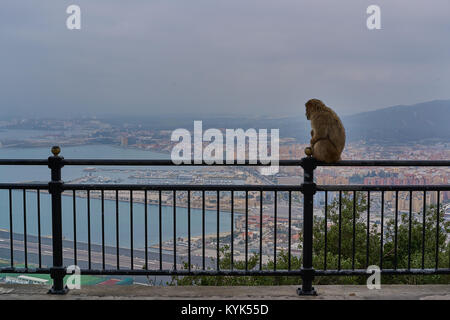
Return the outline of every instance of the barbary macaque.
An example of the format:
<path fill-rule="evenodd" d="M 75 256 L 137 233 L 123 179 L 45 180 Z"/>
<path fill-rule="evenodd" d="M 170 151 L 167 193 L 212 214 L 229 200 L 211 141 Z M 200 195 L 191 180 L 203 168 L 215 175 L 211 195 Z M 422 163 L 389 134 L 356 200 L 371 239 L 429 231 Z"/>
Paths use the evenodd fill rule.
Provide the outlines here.
<path fill-rule="evenodd" d="M 339 161 L 345 145 L 346 136 L 344 127 L 340 119 L 335 112 L 324 104 L 321 100 L 316 99 L 312 99 L 305 103 L 307 119 L 311 121 L 311 138 L 310 143 L 312 151 L 312 156 L 316 159 L 327 163 L 331 163 Z"/>

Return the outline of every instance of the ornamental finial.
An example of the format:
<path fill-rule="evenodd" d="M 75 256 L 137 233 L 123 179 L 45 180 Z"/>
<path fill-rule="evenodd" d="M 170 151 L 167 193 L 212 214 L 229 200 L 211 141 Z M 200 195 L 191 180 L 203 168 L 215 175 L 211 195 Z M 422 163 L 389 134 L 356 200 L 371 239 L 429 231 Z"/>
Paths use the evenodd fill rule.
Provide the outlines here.
<path fill-rule="evenodd" d="M 312 148 L 310 147 L 306 147 L 304 150 L 305 154 L 309 157 L 312 156 Z"/>
<path fill-rule="evenodd" d="M 52 154 L 56 157 L 57 156 L 60 154 L 61 150 L 59 146 L 53 146 L 51 149 Z"/>

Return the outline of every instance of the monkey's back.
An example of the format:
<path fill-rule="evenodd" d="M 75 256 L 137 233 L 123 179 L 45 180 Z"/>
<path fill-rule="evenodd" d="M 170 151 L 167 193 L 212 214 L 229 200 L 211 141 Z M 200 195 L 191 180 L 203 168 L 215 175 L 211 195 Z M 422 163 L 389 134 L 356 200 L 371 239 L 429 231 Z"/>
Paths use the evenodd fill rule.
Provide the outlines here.
<path fill-rule="evenodd" d="M 332 109 L 331 111 L 333 115 L 334 116 L 330 118 L 330 124 L 328 128 L 329 132 L 329 138 L 333 143 L 336 147 L 339 153 L 343 153 L 342 152 L 345 146 L 346 138 L 345 129 L 340 119 L 337 115 Z"/>
<path fill-rule="evenodd" d="M 315 144 L 313 150 L 313 155 L 316 159 L 330 163 L 338 161 L 345 146 L 346 136 L 344 127 L 340 119 L 334 111 L 327 107 L 327 110 L 317 113 L 311 120 L 312 126 L 317 128 L 319 126 L 326 131 L 326 136 Z"/>

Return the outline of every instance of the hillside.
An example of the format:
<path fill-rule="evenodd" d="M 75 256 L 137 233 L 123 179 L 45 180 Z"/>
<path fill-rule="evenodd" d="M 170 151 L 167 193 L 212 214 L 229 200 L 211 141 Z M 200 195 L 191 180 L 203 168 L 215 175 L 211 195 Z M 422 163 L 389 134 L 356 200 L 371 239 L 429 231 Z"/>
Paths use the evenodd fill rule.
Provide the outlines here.
<path fill-rule="evenodd" d="M 369 143 L 389 143 L 432 142 L 450 142 L 450 100 L 436 100 L 412 105 L 400 105 L 342 117 L 347 134 L 347 141 L 364 140 Z M 104 120 L 116 125 L 121 125 L 125 123 L 136 125 L 140 124 L 146 127 L 158 130 L 172 130 L 178 128 L 193 130 L 193 120 L 203 120 L 203 130 L 210 128 L 268 128 L 280 128 L 280 137 L 295 137 L 300 141 L 308 142 L 310 138 L 310 124 L 306 119 L 303 105 L 299 104 L 298 115 L 289 117 L 236 117 L 230 116 L 226 117 L 198 115 L 161 116 L 123 117 L 115 117 Z"/>
<path fill-rule="evenodd" d="M 369 142 L 380 142 L 437 141 L 450 141 L 450 100 L 437 100 L 408 106 L 402 105 L 390 107 L 369 112 L 361 113 L 342 118 L 348 133 L 349 140 L 365 140 Z"/>
<path fill-rule="evenodd" d="M 347 141 L 351 141 L 364 140 L 369 143 L 393 143 L 424 142 L 450 142 L 450 100 L 436 100 L 408 106 L 406 105 L 399 105 L 343 117 L 341 118 L 346 129 L 347 137 Z M 309 141 L 310 137 L 310 125 L 303 114 L 301 116 L 279 119 L 268 119 L 257 121 L 261 128 L 280 128 L 280 132 L 281 136 L 293 136 L 297 138 L 301 141 Z"/>

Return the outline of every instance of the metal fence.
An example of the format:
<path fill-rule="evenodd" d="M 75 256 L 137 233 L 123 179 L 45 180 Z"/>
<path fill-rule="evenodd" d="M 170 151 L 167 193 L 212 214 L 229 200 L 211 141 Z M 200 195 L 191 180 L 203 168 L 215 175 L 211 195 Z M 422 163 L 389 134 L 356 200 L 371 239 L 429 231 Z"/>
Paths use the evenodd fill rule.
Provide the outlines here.
<path fill-rule="evenodd" d="M 87 275 L 156 275 L 301 276 L 303 286 L 297 290 L 300 295 L 316 295 L 312 284 L 315 276 L 349 276 L 366 274 L 374 249 L 370 239 L 371 195 L 376 193 L 381 196 L 379 244 L 374 247 L 379 253 L 378 265 L 382 274 L 450 274 L 450 255 L 448 264 L 439 259 L 442 243 L 440 237 L 445 236 L 444 246 L 448 245 L 446 230 L 442 228 L 441 193 L 450 191 L 450 185 L 315 185 L 314 172 L 318 166 L 354 167 L 449 167 L 450 161 L 394 161 L 389 160 L 369 161 L 342 161 L 332 164 L 321 163 L 310 157 L 299 160 L 281 160 L 279 166 L 294 166 L 303 168 L 304 182 L 298 185 L 202 185 L 128 184 L 69 184 L 63 182 L 61 174 L 63 166 L 174 166 L 170 160 L 99 160 L 65 159 L 59 155 L 60 147 L 52 147 L 52 155 L 46 160 L 14 159 L 0 160 L 1 166 L 48 166 L 51 171 L 51 180 L 47 183 L 0 183 L 0 189 L 7 193 L 8 209 L 0 214 L 9 217 L 9 230 L 4 231 L 5 238 L 2 243 L 8 244 L 10 266 L 0 268 L 1 273 L 42 273 L 51 275 L 53 286 L 49 293 L 60 294 L 67 292 L 63 279 L 67 274 L 68 261 L 85 266 L 80 273 Z M 419 192 L 423 194 L 421 265 L 416 268 L 411 265 L 411 246 L 415 245 L 416 240 L 411 238 L 412 220 L 412 192 Z M 437 193 L 435 259 L 433 267 L 425 263 L 425 233 L 428 213 L 426 195 L 431 192 Z M 226 268 L 221 267 L 221 245 L 220 241 L 221 219 L 220 197 L 225 193 L 229 194 L 231 202 L 229 208 L 230 237 L 229 246 L 231 261 Z M 396 193 L 394 218 L 392 263 L 386 268 L 383 263 L 386 238 L 384 200 L 386 191 Z M 259 259 L 255 266 L 249 267 L 249 193 L 255 194 L 260 203 L 255 209 L 259 211 L 259 248 L 252 250 Z M 263 220 L 263 202 L 265 193 L 272 193 L 273 251 L 270 268 L 263 261 L 263 228 L 268 229 Z M 216 251 L 214 259 L 206 256 L 205 249 L 205 211 L 212 210 L 205 207 L 205 197 L 216 197 Z M 239 269 L 234 258 L 235 242 L 234 225 L 236 212 L 234 199 L 236 192 L 244 195 L 245 208 L 240 214 L 244 222 L 244 258 Z M 187 256 L 177 256 L 177 197 L 178 193 L 185 193 L 187 216 Z M 367 236 L 364 241 L 366 256 L 364 268 L 354 262 L 358 244 L 356 238 L 358 197 L 365 197 L 365 218 Z M 302 217 L 300 266 L 293 266 L 292 226 L 294 206 L 301 206 L 301 202 L 292 202 L 294 192 L 302 196 Z M 201 200 L 201 246 L 200 255 L 191 255 L 191 196 L 195 193 Z M 409 192 L 409 225 L 407 245 L 399 248 L 398 230 L 399 212 L 398 208 L 399 192 Z M 144 248 L 136 248 L 134 230 L 133 193 L 143 193 L 144 213 Z M 163 245 L 162 211 L 162 195 L 171 194 L 171 201 L 173 236 L 171 254 Z M 279 194 L 283 194 L 287 205 L 287 249 L 281 253 L 277 245 L 278 216 L 277 205 Z M 51 194 L 51 238 L 42 236 L 41 229 L 41 197 L 43 192 Z M 73 237 L 72 242 L 63 238 L 62 199 L 65 195 L 71 196 Z M 27 234 L 27 193 L 31 191 L 36 193 L 37 236 Z M 351 223 L 351 245 L 343 236 L 343 197 L 353 202 L 353 217 Z M 14 197 L 18 192 L 22 192 L 23 225 L 20 232 L 16 234 L 13 215 Z M 100 231 L 91 229 L 91 196 L 93 192 L 101 202 L 100 215 Z M 314 262 L 314 233 L 318 227 L 323 226 L 324 240 L 324 252 L 320 262 Z M 77 226 L 77 198 L 81 193 L 86 200 L 86 226 Z M 129 231 L 125 232 L 129 243 L 127 248 L 121 247 L 120 217 L 125 214 L 129 217 Z M 324 195 L 323 217 L 315 221 L 313 203 L 318 192 Z M 149 222 L 148 193 L 156 194 L 157 213 L 158 219 Z M 157 224 L 158 245 L 153 245 L 153 251 L 148 249 L 149 223 Z M 115 218 L 105 221 L 105 194 L 115 205 Z M 330 269 L 329 253 L 330 245 L 336 245 L 337 240 L 338 260 Z M 122 192 L 128 192 L 129 212 L 119 212 Z M 408 250 L 408 266 L 399 266 L 397 259 L 399 250 Z M 352 267 L 344 267 L 344 247 L 351 248 L 349 260 Z M 87 230 L 87 243 L 77 241 L 77 230 Z M 330 224 L 338 228 L 338 239 L 328 239 Z M 14 256 L 23 251 L 24 267 L 17 267 Z M 287 265 L 280 269 L 277 257 L 282 253 L 287 258 Z M 52 260 L 48 263 L 43 263 L 44 250 L 51 251 Z M 145 262 L 142 268 L 135 268 L 135 258 Z M 264 164 L 247 162 L 236 166 L 260 166 Z M 105 236 L 114 238 L 115 245 L 105 243 Z M 335 193 L 335 208 L 331 209 L 330 198 Z M 30 267 L 29 257 L 33 257 L 38 267 Z M 337 221 L 331 222 L 332 209 L 337 216 Z M 101 240 L 99 244 L 92 239 L 93 233 Z M 149 259 L 160 262 L 150 267 Z M 65 257 L 68 246 L 71 254 L 70 259 Z M 129 264 L 123 265 L 124 256 L 129 260 Z M 207 166 L 203 163 L 190 166 Z M 179 267 L 184 261 L 186 267 Z"/>

